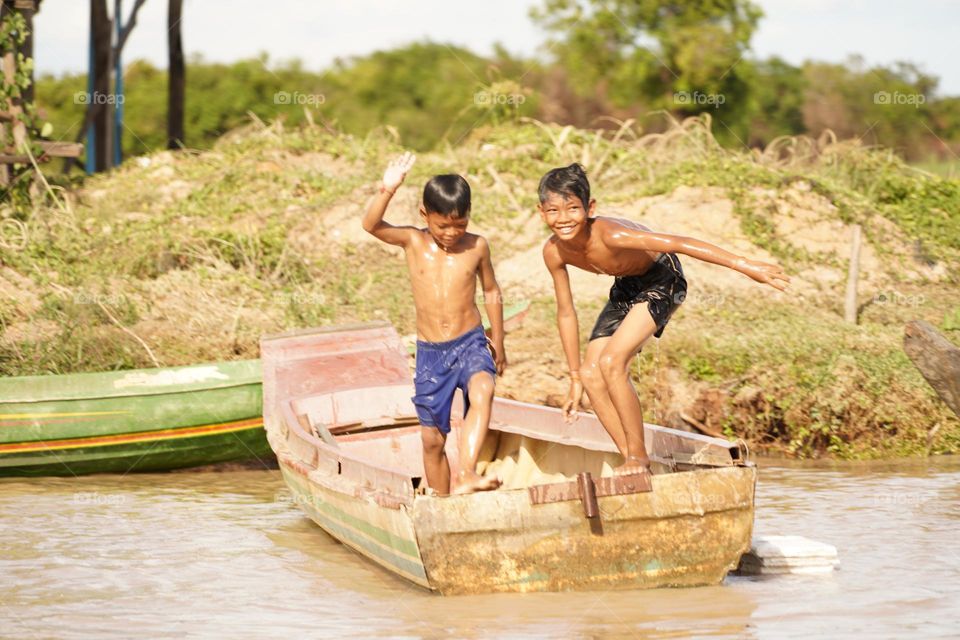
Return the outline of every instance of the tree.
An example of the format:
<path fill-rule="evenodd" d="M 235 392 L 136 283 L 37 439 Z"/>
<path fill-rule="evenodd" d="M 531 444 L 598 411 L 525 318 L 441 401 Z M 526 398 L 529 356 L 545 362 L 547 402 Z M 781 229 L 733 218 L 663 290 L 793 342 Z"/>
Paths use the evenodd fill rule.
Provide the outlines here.
<path fill-rule="evenodd" d="M 762 12 L 749 0 L 545 0 L 544 8 L 531 10 L 532 18 L 558 37 L 551 42 L 557 57 L 581 92 L 593 92 L 598 83 L 605 81 L 610 98 L 616 104 L 644 103 L 651 108 L 664 108 L 680 116 L 715 109 L 728 110 L 747 99 L 747 84 L 743 77 L 742 60 Z"/>
<path fill-rule="evenodd" d="M 781 135 L 797 135 L 805 132 L 803 114 L 805 83 L 803 70 L 788 63 L 777 57 L 773 57 L 755 64 L 756 76 L 751 85 L 756 114 L 751 118 L 749 130 L 749 145 L 760 146 Z"/>

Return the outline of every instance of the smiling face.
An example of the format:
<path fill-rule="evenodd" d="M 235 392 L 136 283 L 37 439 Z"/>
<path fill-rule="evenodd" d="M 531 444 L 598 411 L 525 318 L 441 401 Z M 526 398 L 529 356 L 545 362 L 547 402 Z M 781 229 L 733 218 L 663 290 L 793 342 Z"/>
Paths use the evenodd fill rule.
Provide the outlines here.
<path fill-rule="evenodd" d="M 561 241 L 569 241 L 579 236 L 586 228 L 588 218 L 592 215 L 595 205 L 595 201 L 591 200 L 586 210 L 582 201 L 575 196 L 568 196 L 553 192 L 548 192 L 546 199 L 537 207 L 544 221 Z"/>
<path fill-rule="evenodd" d="M 447 251 L 455 247 L 466 232 L 469 221 L 469 214 L 461 217 L 446 215 L 434 212 L 427 212 L 421 208 L 421 215 L 426 222 L 428 231 L 438 246 Z"/>

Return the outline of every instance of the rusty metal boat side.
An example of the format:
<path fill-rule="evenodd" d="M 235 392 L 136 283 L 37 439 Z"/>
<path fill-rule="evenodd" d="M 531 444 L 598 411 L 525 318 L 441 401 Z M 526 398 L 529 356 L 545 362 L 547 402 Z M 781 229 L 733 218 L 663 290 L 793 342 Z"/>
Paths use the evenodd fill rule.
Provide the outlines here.
<path fill-rule="evenodd" d="M 558 591 L 562 590 L 646 588 L 719 584 L 749 548 L 753 525 L 756 467 L 731 461 L 721 466 L 715 455 L 713 466 L 653 475 L 649 487 L 629 478 L 606 478 L 596 450 L 541 441 L 502 432 L 497 456 L 518 457 L 518 464 L 504 476 L 506 489 L 468 496 L 455 496 L 441 500 L 417 497 L 412 511 L 421 554 L 433 587 L 448 595 L 505 591 Z M 599 493 L 602 481 L 621 481 L 619 486 L 607 486 L 597 500 L 597 517 L 589 517 L 580 493 L 567 479 L 555 477 L 559 458 L 570 457 L 576 466 L 561 475 L 568 477 L 575 468 L 592 468 Z M 525 463 L 537 467 L 535 474 L 560 480 L 511 489 L 512 477 Z M 653 449 L 674 436 L 667 430 L 648 429 L 646 435 Z M 690 456 L 679 456 L 685 462 L 673 464 L 691 466 Z M 552 410 L 529 406 L 530 413 Z M 612 450 L 606 465 L 618 459 Z M 650 451 L 654 459 L 669 460 Z"/>

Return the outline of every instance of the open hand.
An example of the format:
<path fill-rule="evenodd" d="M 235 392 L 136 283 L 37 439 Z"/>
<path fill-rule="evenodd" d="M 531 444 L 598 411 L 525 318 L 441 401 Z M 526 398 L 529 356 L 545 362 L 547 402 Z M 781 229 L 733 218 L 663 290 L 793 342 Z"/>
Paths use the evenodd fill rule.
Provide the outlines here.
<path fill-rule="evenodd" d="M 743 259 L 740 264 L 740 271 L 757 282 L 767 284 L 781 291 L 785 291 L 790 279 L 779 265 L 771 264 L 753 260 Z"/>
<path fill-rule="evenodd" d="M 392 192 L 396 190 L 404 180 L 408 172 L 415 162 L 416 156 L 408 151 L 391 161 L 384 173 L 382 180 L 383 187 L 387 190 Z"/>
<path fill-rule="evenodd" d="M 570 382 L 570 386 L 567 397 L 562 407 L 563 418 L 566 423 L 571 423 L 579 418 L 578 413 L 583 392 L 583 385 L 581 380 L 572 377 Z"/>

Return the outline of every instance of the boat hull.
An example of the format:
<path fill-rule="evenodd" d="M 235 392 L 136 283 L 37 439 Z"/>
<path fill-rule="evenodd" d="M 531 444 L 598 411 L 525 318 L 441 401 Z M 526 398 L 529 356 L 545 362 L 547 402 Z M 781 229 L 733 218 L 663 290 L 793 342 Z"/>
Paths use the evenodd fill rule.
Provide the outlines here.
<path fill-rule="evenodd" d="M 264 417 L 267 434 L 295 503 L 327 533 L 400 577 L 443 594 L 649 588 L 719 584 L 750 547 L 757 471 L 739 447 L 720 439 L 645 424 L 647 451 L 663 472 L 648 476 L 613 477 L 611 468 L 621 459 L 596 417 L 581 413 L 577 422 L 568 425 L 557 409 L 496 398 L 489 433 L 481 451 L 482 471 L 499 475 L 504 483 L 497 491 L 441 497 L 423 491 L 422 444 L 410 397 L 413 391 L 404 347 L 389 325 L 298 331 L 261 340 L 264 368 Z M 446 452 L 453 472 L 458 468 L 457 449 L 459 422 L 455 417 Z"/>
<path fill-rule="evenodd" d="M 166 470 L 255 458 L 267 460 L 273 458 L 262 427 L 262 390 L 260 366 L 258 360 L 180 368 L 7 379 L 0 381 L 0 476 L 81 475 L 91 473 L 119 473 Z"/>
<path fill-rule="evenodd" d="M 489 492 L 466 498 L 418 499 L 412 512 L 421 552 L 433 588 L 446 595 L 506 592 L 630 589 L 711 585 L 720 583 L 748 549 L 753 519 L 753 498 L 756 470 L 753 466 L 654 476 L 652 492 L 599 497 L 600 518 L 586 518 L 580 500 L 531 505 L 526 490 Z"/>
<path fill-rule="evenodd" d="M 349 489 L 337 489 L 311 478 L 309 470 L 281 457 L 279 461 L 282 475 L 296 503 L 306 515 L 331 536 L 391 572 L 425 588 L 431 588 L 420 553 L 414 526 L 407 509 L 388 508 L 368 499 L 354 495 Z"/>

